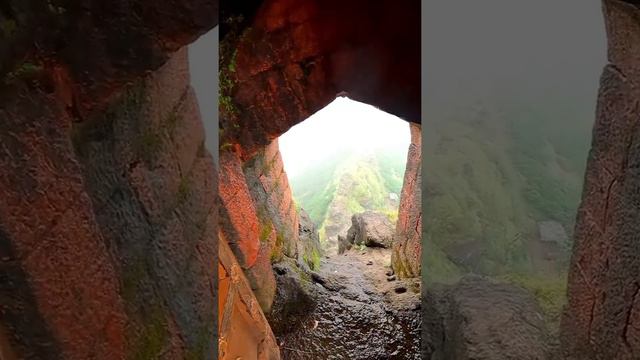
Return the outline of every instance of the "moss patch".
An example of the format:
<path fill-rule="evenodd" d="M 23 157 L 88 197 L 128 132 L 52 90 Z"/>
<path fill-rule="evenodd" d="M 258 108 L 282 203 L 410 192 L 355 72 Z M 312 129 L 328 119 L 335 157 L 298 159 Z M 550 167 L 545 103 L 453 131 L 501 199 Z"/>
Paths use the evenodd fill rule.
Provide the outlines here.
<path fill-rule="evenodd" d="M 266 222 L 261 225 L 261 230 L 259 238 L 260 242 L 264 242 L 268 241 L 271 234 L 273 230 L 273 226 L 271 222 Z"/>
<path fill-rule="evenodd" d="M 15 81 L 22 80 L 27 80 L 34 79 L 42 73 L 43 69 L 42 65 L 30 62 L 24 62 L 19 65 L 12 71 L 6 74 L 5 79 L 4 78 L 5 83 L 11 83 Z"/>
<path fill-rule="evenodd" d="M 12 19 L 6 19 L 0 21 L 0 33 L 2 37 L 7 38 L 12 37 L 15 33 L 17 29 L 17 23 Z"/>
<path fill-rule="evenodd" d="M 191 192 L 190 186 L 190 182 L 187 176 L 183 176 L 178 187 L 177 194 L 177 201 L 178 205 L 184 204 L 187 200 Z"/>
<path fill-rule="evenodd" d="M 311 269 L 315 271 L 319 269 L 320 268 L 320 264 L 321 256 L 319 250 L 315 248 L 312 248 L 311 251 L 308 251 L 303 254 L 303 259 Z"/>
<path fill-rule="evenodd" d="M 145 318 L 145 325 L 137 341 L 134 354 L 131 358 L 133 360 L 145 360 L 158 359 L 167 342 L 168 338 L 167 323 L 164 310 L 158 305 L 151 307 Z"/>
<path fill-rule="evenodd" d="M 565 277 L 560 275 L 555 277 L 514 274 L 510 274 L 499 277 L 499 280 L 517 285 L 525 289 L 535 297 L 544 314 L 546 322 L 552 331 L 558 331 L 563 308 L 566 303 L 566 289 L 567 283 Z"/>

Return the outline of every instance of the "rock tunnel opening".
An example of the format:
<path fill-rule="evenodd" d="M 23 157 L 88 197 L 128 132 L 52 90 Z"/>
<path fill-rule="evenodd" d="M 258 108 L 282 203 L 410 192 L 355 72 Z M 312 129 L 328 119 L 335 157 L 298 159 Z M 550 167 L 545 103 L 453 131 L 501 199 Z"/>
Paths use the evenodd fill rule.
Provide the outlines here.
<path fill-rule="evenodd" d="M 278 144 L 296 208 L 303 217 L 308 217 L 318 231 L 321 249 L 326 255 L 334 255 L 356 246 L 391 248 L 393 233 L 397 221 L 408 151 L 411 141 L 409 124 L 401 119 L 363 103 L 351 100 L 347 96 L 338 98 L 302 122 L 294 126 L 278 138 Z M 360 228 L 359 224 L 366 220 L 371 221 Z"/>
<path fill-rule="evenodd" d="M 221 11 L 220 66 L 220 231 L 247 280 L 248 285 L 268 320 L 267 328 L 275 333 L 282 357 L 288 359 L 313 359 L 312 355 L 328 358 L 380 358 L 405 348 L 412 354 L 418 354 L 419 302 L 415 295 L 419 292 L 421 217 L 420 194 L 420 80 L 419 1 L 403 2 L 401 6 L 389 0 L 372 3 L 367 1 L 348 2 L 312 0 L 307 2 L 281 1 L 255 2 L 255 6 L 228 6 Z M 278 139 L 286 132 L 331 102 L 341 90 L 348 93 L 349 98 L 378 107 L 409 122 L 410 143 L 403 155 L 406 168 L 399 197 L 398 220 L 393 230 L 397 245 L 392 247 L 390 264 L 396 277 L 406 282 L 406 292 L 390 290 L 391 296 L 413 296 L 415 301 L 399 301 L 393 309 L 380 299 L 384 296 L 369 282 L 368 289 L 363 289 L 365 272 L 373 267 L 364 259 L 316 267 L 318 262 L 329 261 L 321 251 L 316 226 L 299 215 L 284 167 Z M 370 17 L 358 16 L 363 8 L 378 15 Z M 384 270 L 380 275 L 385 285 L 392 283 Z M 376 308 L 368 311 L 360 305 L 371 302 Z M 341 278 L 342 271 L 355 273 L 355 277 Z M 398 325 L 403 331 L 391 330 L 389 324 Z M 323 272 L 323 268 L 332 270 L 331 275 Z"/>
<path fill-rule="evenodd" d="M 289 359 L 307 359 L 309 354 L 340 354 L 354 359 L 396 353 L 405 347 L 412 354 L 419 355 L 420 282 L 417 277 L 420 251 L 420 182 L 420 127 L 368 105 L 340 96 L 305 120 L 292 125 L 245 160 L 238 157 L 243 144 L 221 143 L 220 168 L 229 175 L 221 180 L 223 241 L 228 243 L 237 259 L 278 343 L 283 357 Z M 330 230 L 332 203 L 341 228 Z M 367 345 L 373 336 L 383 346 L 374 348 Z M 338 234 L 347 241 L 340 247 Z M 232 201 L 226 202 L 227 194 L 233 195 Z M 364 309 L 361 304 L 369 304 L 371 309 Z M 353 243 L 347 242 L 353 231 Z"/>
<path fill-rule="evenodd" d="M 404 349 L 414 349 L 406 354 L 418 356 L 420 287 L 419 280 L 394 271 L 391 254 L 399 247 L 394 241 L 402 237 L 398 220 L 402 196 L 411 198 L 404 187 L 405 179 L 415 177 L 416 163 L 416 137 L 419 127 L 370 105 L 352 100 L 341 93 L 336 99 L 306 119 L 293 126 L 268 145 L 243 167 L 258 210 L 258 218 L 271 218 L 271 224 L 261 228 L 259 237 L 271 248 L 270 260 L 275 278 L 274 297 L 266 315 L 285 359 L 306 359 L 313 354 L 332 354 L 357 359 L 372 356 L 398 353 Z M 374 348 L 367 346 L 371 338 L 376 338 L 382 347 Z M 296 239 L 289 230 L 292 226 L 298 230 Z M 269 234 L 274 226 L 275 238 Z M 262 293 L 260 288 L 257 292 L 259 300 Z M 363 309 L 361 304 L 368 304 L 368 309 Z"/>

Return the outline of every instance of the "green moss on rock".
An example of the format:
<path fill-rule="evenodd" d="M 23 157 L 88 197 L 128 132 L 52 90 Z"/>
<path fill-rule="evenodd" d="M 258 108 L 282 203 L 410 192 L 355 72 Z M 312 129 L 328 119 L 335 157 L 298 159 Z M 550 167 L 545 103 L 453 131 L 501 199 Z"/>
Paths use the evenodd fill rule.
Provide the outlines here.
<path fill-rule="evenodd" d="M 147 360 L 158 359 L 166 345 L 168 338 L 167 322 L 165 313 L 160 305 L 156 305 L 151 308 L 149 312 L 145 317 L 145 322 L 143 330 L 140 334 L 135 347 L 135 351 L 131 359 L 134 360 Z"/>

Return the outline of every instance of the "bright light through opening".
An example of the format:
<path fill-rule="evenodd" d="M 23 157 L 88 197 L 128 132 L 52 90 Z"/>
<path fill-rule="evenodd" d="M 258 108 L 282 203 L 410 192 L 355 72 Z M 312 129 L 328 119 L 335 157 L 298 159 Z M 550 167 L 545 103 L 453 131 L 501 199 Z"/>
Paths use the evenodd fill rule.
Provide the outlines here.
<path fill-rule="evenodd" d="M 408 122 L 363 103 L 340 97 L 306 120 L 295 126 L 279 138 L 280 151 L 297 206 L 306 212 L 319 229 L 319 235 L 325 249 L 331 253 L 338 249 L 338 235 L 346 236 L 353 214 L 370 211 L 386 215 L 393 227 L 396 221 L 408 150 L 410 143 L 410 131 Z"/>
<path fill-rule="evenodd" d="M 286 172 L 291 179 L 296 177 L 315 164 L 338 153 L 366 153 L 377 149 L 382 150 L 388 149 L 392 150 L 401 149 L 406 152 L 410 144 L 410 136 L 409 123 L 395 116 L 380 110 L 372 106 L 343 97 L 338 97 L 334 101 L 279 137 L 279 145 Z"/>

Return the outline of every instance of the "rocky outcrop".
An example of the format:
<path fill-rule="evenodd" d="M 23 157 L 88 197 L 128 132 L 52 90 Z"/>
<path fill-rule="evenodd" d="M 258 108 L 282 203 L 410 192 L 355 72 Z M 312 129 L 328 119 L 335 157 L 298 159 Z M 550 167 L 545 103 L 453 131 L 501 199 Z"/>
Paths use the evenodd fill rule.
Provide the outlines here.
<path fill-rule="evenodd" d="M 386 215 L 370 211 L 352 215 L 352 225 L 348 230 L 346 238 L 340 237 L 339 242 L 344 243 L 349 245 L 340 245 L 341 250 L 344 246 L 358 245 L 364 245 L 370 247 L 379 247 L 390 248 L 393 241 L 394 230 L 392 224 Z"/>
<path fill-rule="evenodd" d="M 583 195 L 576 222 L 573 253 L 569 272 L 568 303 L 561 327 L 562 343 L 568 359 L 640 359 L 640 287 L 638 275 L 640 271 L 640 244 L 638 237 L 640 218 L 640 172 L 640 146 L 638 108 L 640 93 L 640 7 L 637 1 L 604 0 L 604 12 L 608 37 L 608 53 L 609 63 L 602 74 L 591 150 L 588 158 Z"/>
<path fill-rule="evenodd" d="M 469 275 L 463 278 L 453 286 L 436 286 L 424 292 L 423 297 L 422 355 L 424 359 L 441 360 L 505 360 L 510 359 L 537 360 L 548 359 L 550 355 L 549 340 L 542 314 L 535 299 L 523 289 L 506 283 L 498 283 L 483 277 Z"/>
<path fill-rule="evenodd" d="M 223 149 L 220 154 L 221 176 L 219 191 L 221 209 L 220 225 L 225 237 L 245 272 L 262 308 L 266 313 L 270 312 L 273 300 L 276 295 L 276 280 L 270 265 L 288 259 L 295 259 L 301 268 L 312 269 L 318 265 L 321 254 L 317 230 L 304 211 L 300 209 L 301 217 L 296 208 L 280 154 L 277 139 L 251 159 L 243 162 L 232 149 Z"/>
<path fill-rule="evenodd" d="M 269 226 L 270 221 L 276 234 L 273 255 L 273 260 L 278 260 L 284 255 L 293 258 L 297 257 L 297 247 L 299 236 L 299 219 L 280 153 L 277 139 L 264 148 L 250 160 L 243 163 L 243 170 L 249 191 L 253 199 L 262 229 Z"/>
<path fill-rule="evenodd" d="M 275 334 L 279 334 L 288 333 L 295 330 L 300 319 L 306 317 L 311 310 L 316 306 L 317 295 L 312 282 L 310 273 L 302 268 L 291 259 L 287 259 L 273 266 L 276 275 L 277 287 L 277 291 L 271 311 L 267 314 L 269 322 Z"/>
<path fill-rule="evenodd" d="M 411 124 L 411 142 L 408 155 L 403 186 L 400 201 L 400 205 L 395 237 L 391 262 L 394 270 L 400 277 L 418 277 L 421 273 L 422 225 L 422 190 L 421 126 L 416 124 Z"/>
<path fill-rule="evenodd" d="M 257 301 L 251 288 L 230 248 L 222 236 L 219 243 L 218 288 L 218 326 L 219 330 L 217 359 L 253 359 L 280 360 L 280 353 L 274 335 Z"/>
<path fill-rule="evenodd" d="M 321 254 L 318 234 L 312 222 L 304 215 L 301 224 L 279 151 L 277 139 L 272 144 L 262 150 L 250 160 L 243 162 L 233 150 L 223 149 L 220 154 L 221 172 L 220 189 L 221 214 L 220 225 L 225 237 L 239 261 L 264 311 L 269 313 L 276 291 L 276 279 L 271 269 L 272 264 L 288 259 L 297 259 L 300 267 L 312 269 L 318 265 Z"/>

